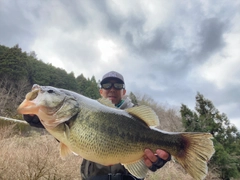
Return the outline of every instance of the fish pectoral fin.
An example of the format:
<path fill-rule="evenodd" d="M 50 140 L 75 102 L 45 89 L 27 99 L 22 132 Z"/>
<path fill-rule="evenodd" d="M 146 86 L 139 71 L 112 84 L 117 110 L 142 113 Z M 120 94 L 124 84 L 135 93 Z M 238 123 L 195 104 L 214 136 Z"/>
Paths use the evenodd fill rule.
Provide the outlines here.
<path fill-rule="evenodd" d="M 72 152 L 64 143 L 60 142 L 60 156 L 64 161 L 68 155 L 72 153 Z"/>
<path fill-rule="evenodd" d="M 144 160 L 142 157 L 140 160 L 133 162 L 135 163 L 122 164 L 132 175 L 140 179 L 145 178 L 148 171 L 148 167 L 145 165 Z"/>
<path fill-rule="evenodd" d="M 64 126 L 64 138 L 68 139 L 70 132 L 69 126 L 65 123 Z"/>
<path fill-rule="evenodd" d="M 158 117 L 153 109 L 147 106 L 143 105 L 139 106 L 137 106 L 130 108 L 126 109 L 125 111 L 126 111 L 130 114 L 139 118 L 145 122 L 148 126 L 157 126 L 159 125 L 159 121 Z"/>

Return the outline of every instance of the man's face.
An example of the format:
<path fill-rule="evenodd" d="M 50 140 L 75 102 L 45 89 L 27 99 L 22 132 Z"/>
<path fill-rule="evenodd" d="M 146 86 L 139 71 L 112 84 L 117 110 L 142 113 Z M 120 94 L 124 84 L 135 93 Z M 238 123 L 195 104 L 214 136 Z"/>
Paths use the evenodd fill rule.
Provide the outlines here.
<path fill-rule="evenodd" d="M 107 89 L 101 88 L 99 91 L 101 96 L 105 98 L 107 98 L 112 101 L 113 104 L 117 104 L 121 101 L 123 96 L 125 95 L 126 91 L 125 89 L 121 89 L 121 90 L 116 89 L 113 87 L 109 88 L 111 89 Z M 110 79 L 105 83 L 118 83 L 118 81 L 114 79 Z"/>

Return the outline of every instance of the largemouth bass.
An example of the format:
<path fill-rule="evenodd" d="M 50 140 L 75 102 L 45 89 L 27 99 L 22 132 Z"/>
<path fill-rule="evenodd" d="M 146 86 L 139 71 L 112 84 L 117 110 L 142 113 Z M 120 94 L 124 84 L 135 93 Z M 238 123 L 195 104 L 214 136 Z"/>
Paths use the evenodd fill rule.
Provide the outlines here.
<path fill-rule="evenodd" d="M 75 153 L 86 159 L 106 166 L 121 163 L 130 173 L 138 178 L 144 178 L 148 171 L 143 159 L 145 149 L 150 149 L 154 152 L 158 149 L 166 150 L 194 179 L 204 179 L 207 174 L 207 163 L 215 151 L 213 145 L 211 133 L 175 133 L 165 132 L 152 127 L 158 125 L 159 121 L 155 112 L 150 108 L 146 106 L 140 106 L 122 110 L 116 108 L 110 103 L 102 100 L 102 102 L 88 98 L 74 92 L 49 86 L 44 86 L 34 85 L 31 91 L 26 95 L 26 99 L 22 102 L 18 108 L 19 114 L 34 114 L 38 116 L 41 122 L 48 132 L 60 141 L 60 155 L 64 158 L 70 153 Z"/>

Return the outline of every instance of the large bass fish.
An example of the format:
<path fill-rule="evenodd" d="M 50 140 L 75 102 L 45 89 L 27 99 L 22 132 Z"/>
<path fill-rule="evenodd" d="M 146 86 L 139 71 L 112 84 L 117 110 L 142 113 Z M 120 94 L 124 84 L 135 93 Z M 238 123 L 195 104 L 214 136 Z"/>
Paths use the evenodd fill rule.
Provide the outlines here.
<path fill-rule="evenodd" d="M 122 110 L 107 106 L 112 103 L 93 100 L 76 93 L 70 91 L 49 86 L 44 86 L 34 85 L 31 91 L 26 95 L 26 99 L 22 102 L 18 108 L 19 114 L 34 114 L 38 116 L 41 122 L 48 132 L 60 141 L 60 153 L 61 157 L 65 157 L 70 153 L 75 153 L 88 160 L 96 162 L 106 166 L 121 163 L 128 169 L 130 173 L 138 178 L 143 178 L 146 176 L 148 169 L 144 163 L 143 157 L 145 149 L 149 148 L 154 152 L 158 149 L 162 149 L 171 154 L 178 163 L 182 165 L 185 170 L 195 179 L 204 179 L 207 173 L 207 163 L 215 151 L 213 146 L 212 135 L 208 133 L 174 133 L 164 132 L 152 127 L 159 123 L 158 117 L 152 109 L 146 106 L 140 106 Z"/>

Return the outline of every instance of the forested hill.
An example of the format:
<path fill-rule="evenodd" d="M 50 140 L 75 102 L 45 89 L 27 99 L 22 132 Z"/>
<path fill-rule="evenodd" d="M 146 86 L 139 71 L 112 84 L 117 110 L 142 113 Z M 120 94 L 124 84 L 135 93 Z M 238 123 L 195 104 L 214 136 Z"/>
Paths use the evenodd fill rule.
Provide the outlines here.
<path fill-rule="evenodd" d="M 27 53 L 22 51 L 18 44 L 11 48 L 6 46 L 0 45 L 0 115 L 4 116 L 9 116 L 14 117 L 16 114 L 13 109 L 16 109 L 17 107 L 24 98 L 25 94 L 30 90 L 33 84 L 37 84 L 47 86 L 47 85 L 66 89 L 71 90 L 93 99 L 96 99 L 100 97 L 98 84 L 94 76 L 90 78 L 85 78 L 83 74 L 79 71 L 79 76 L 75 77 L 73 72 L 68 73 L 63 69 L 54 67 L 52 64 L 47 64 L 42 61 L 37 59 L 34 52 Z"/>
<path fill-rule="evenodd" d="M 11 81 L 16 83 L 20 80 L 26 79 L 30 85 L 36 84 L 53 86 L 66 89 L 72 90 L 79 93 L 94 99 L 99 98 L 98 86 L 94 76 L 91 77 L 91 79 L 85 78 L 84 75 L 79 72 L 80 75 L 75 78 L 73 72 L 69 73 L 62 69 L 54 67 L 52 64 L 47 64 L 42 61 L 37 59 L 34 52 L 26 53 L 27 52 L 22 52 L 21 48 L 17 45 L 11 48 L 4 46 L 0 45 L 0 79 L 6 78 Z"/>

